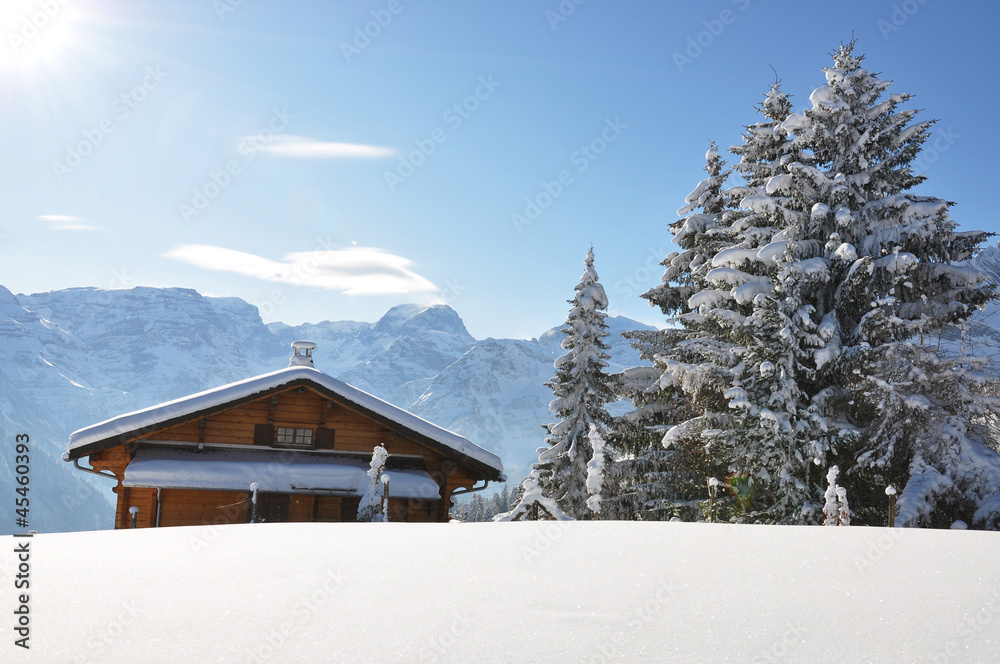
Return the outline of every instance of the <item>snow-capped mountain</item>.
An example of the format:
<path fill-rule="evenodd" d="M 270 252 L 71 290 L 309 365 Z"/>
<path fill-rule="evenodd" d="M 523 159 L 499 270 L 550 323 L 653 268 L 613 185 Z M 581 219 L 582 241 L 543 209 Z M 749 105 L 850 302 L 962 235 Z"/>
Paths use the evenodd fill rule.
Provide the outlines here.
<path fill-rule="evenodd" d="M 519 481 L 545 441 L 541 425 L 552 420 L 548 405 L 553 393 L 543 384 L 552 378 L 563 335 L 556 327 L 531 340 L 497 339 L 476 340 L 469 334 L 457 312 L 447 306 L 397 305 L 375 323 L 347 321 L 299 325 L 263 324 L 256 308 L 239 299 L 205 297 L 193 290 L 145 288 L 109 291 L 87 288 L 15 296 L 0 286 L 0 433 L 4 441 L 0 474 L 11 479 L 15 466 L 11 444 L 18 433 L 29 433 L 32 443 L 31 483 L 33 499 L 30 526 L 42 531 L 111 527 L 112 515 L 110 481 L 80 472 L 60 459 L 70 432 L 116 415 L 286 366 L 291 340 L 304 338 L 316 341 L 315 367 L 463 435 L 502 456 L 510 480 Z M 610 318 L 611 372 L 639 363 L 638 355 L 617 333 L 646 326 L 624 318 Z M 12 500 L 0 502 L 0 533 L 9 532 L 14 518 Z"/>

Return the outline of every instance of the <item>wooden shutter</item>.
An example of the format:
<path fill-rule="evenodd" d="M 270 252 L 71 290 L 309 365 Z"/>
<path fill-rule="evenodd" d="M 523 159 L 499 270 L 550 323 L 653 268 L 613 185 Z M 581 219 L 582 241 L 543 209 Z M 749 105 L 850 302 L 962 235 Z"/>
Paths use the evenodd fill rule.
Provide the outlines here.
<path fill-rule="evenodd" d="M 262 522 L 282 523 L 288 522 L 290 495 L 279 493 L 258 493 L 258 516 Z"/>
<path fill-rule="evenodd" d="M 360 505 L 361 497 L 343 497 L 341 500 L 341 513 L 340 522 L 353 522 L 357 521 L 358 512 Z"/>
<path fill-rule="evenodd" d="M 335 430 L 333 429 L 321 428 L 316 431 L 315 443 L 315 447 L 319 449 L 334 449 Z"/>
<path fill-rule="evenodd" d="M 274 426 L 267 424 L 256 424 L 254 430 L 254 445 L 260 445 L 273 446 L 275 438 L 275 430 Z"/>

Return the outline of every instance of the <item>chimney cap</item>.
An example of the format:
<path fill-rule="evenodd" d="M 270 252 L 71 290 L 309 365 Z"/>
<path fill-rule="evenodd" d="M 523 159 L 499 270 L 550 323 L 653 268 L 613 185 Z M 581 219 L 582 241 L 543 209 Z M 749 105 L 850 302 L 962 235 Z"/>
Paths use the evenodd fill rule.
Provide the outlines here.
<path fill-rule="evenodd" d="M 316 347 L 316 343 L 304 340 L 296 340 L 291 343 L 291 347 L 295 350 L 289 361 L 289 367 L 299 366 L 303 366 L 314 367 L 312 352 Z"/>

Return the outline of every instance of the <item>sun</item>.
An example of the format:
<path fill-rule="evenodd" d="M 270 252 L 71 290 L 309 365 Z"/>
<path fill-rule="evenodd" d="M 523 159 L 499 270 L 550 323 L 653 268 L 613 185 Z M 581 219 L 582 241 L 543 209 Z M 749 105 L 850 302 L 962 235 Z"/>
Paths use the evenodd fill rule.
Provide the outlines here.
<path fill-rule="evenodd" d="M 61 54 L 74 41 L 74 24 L 78 15 L 70 0 L 1 0 L 0 5 L 0 35 L 2 39 L 0 46 L 0 67 L 30 67 L 37 64 L 53 65 Z"/>

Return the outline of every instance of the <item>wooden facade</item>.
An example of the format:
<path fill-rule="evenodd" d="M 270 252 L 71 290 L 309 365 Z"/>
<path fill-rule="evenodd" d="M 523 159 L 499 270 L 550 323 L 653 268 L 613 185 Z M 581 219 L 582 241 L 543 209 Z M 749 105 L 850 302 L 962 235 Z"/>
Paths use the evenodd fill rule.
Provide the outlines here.
<path fill-rule="evenodd" d="M 351 401 L 355 393 L 333 388 L 343 384 L 315 371 L 290 368 L 287 382 L 270 378 L 263 382 L 265 389 L 253 393 L 253 384 L 230 401 L 215 403 L 201 395 L 193 395 L 189 412 L 170 403 L 160 419 L 142 412 L 122 416 L 122 426 L 95 425 L 96 436 L 86 428 L 72 435 L 85 442 L 75 445 L 72 436 L 67 461 L 87 457 L 93 470 L 114 479 L 117 498 L 116 528 L 132 528 L 131 508 L 136 508 L 135 527 L 247 523 L 253 508 L 248 481 L 238 489 L 212 487 L 213 480 L 199 477 L 205 462 L 232 458 L 265 460 L 254 467 L 266 470 L 265 462 L 280 466 L 285 460 L 307 458 L 313 464 L 350 465 L 352 472 L 369 461 L 376 445 L 383 445 L 389 453 L 386 473 L 396 472 L 436 483 L 438 491 L 417 497 L 394 495 L 392 481 L 389 487 L 389 521 L 422 522 L 447 522 L 453 493 L 481 488 L 480 483 L 502 479 L 502 466 L 477 446 L 449 446 L 453 433 L 426 426 L 410 427 L 415 417 L 400 410 L 402 423 L 391 416 L 398 410 L 365 394 L 366 400 Z M 258 493 L 257 514 L 264 521 L 313 522 L 356 521 L 360 495 L 335 485 L 270 492 L 264 484 Z M 195 486 L 163 480 L 130 481 L 127 470 L 138 467 L 136 455 L 183 454 L 185 461 L 171 465 L 206 485 Z M 131 421 L 142 425 L 128 431 Z M 218 389 L 223 396 L 229 386 Z M 313 373 L 324 380 L 311 380 Z"/>

